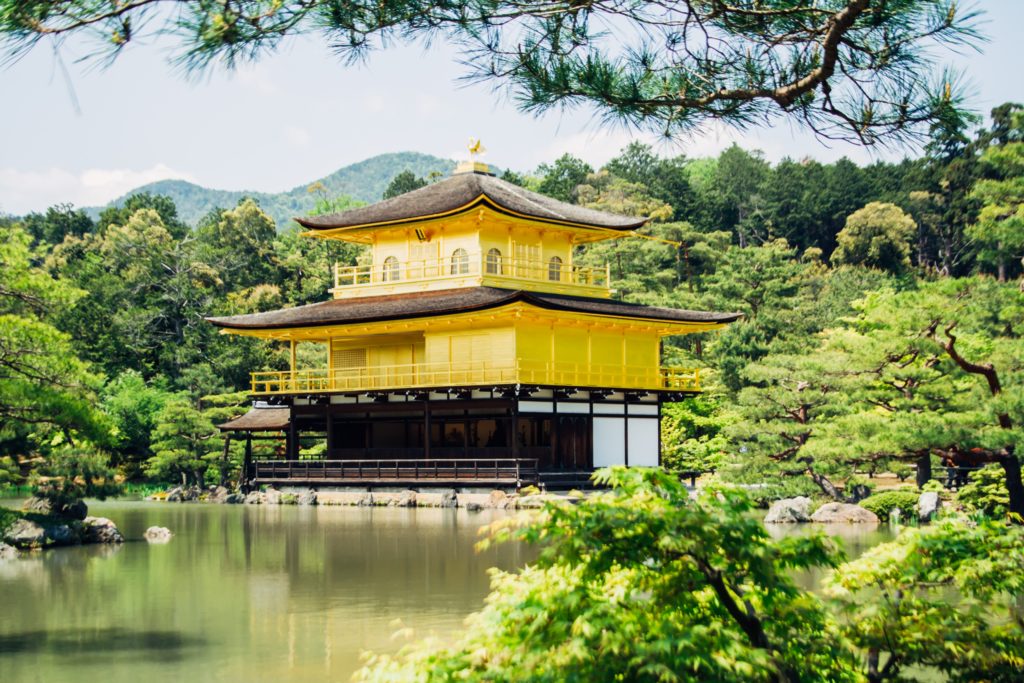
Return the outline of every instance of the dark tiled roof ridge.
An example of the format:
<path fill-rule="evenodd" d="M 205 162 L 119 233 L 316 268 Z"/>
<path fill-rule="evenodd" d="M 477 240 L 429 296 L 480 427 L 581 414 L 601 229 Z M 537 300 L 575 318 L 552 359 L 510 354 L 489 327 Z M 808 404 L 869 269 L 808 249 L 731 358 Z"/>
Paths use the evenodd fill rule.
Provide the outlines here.
<path fill-rule="evenodd" d="M 339 299 L 272 311 L 223 317 L 210 317 L 205 319 L 218 327 L 233 329 L 277 329 L 386 321 L 405 318 L 418 318 L 486 310 L 521 301 L 541 308 L 615 317 L 624 317 L 681 322 L 709 323 L 714 324 L 731 322 L 741 317 L 741 313 L 721 313 L 654 307 L 612 300 L 520 290 L 511 290 L 483 286 L 349 299 Z"/>
<path fill-rule="evenodd" d="M 380 202 L 330 215 L 294 218 L 298 223 L 313 230 L 322 230 L 408 223 L 427 217 L 449 215 L 474 208 L 478 203 L 484 203 L 499 211 L 505 211 L 523 215 L 542 221 L 570 224 L 601 229 L 626 230 L 639 228 L 647 222 L 647 218 L 622 216 L 566 203 L 531 191 L 489 174 L 476 172 L 457 174 L 438 182 Z"/>

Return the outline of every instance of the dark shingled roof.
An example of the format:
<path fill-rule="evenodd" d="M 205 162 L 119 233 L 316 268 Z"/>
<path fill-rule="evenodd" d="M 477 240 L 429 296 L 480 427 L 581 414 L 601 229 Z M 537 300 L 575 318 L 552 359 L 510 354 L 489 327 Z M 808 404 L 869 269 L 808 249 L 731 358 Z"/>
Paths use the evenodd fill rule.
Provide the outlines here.
<path fill-rule="evenodd" d="M 736 321 L 743 314 L 694 311 L 656 307 L 610 300 L 488 287 L 464 288 L 348 299 L 339 299 L 302 306 L 266 312 L 226 317 L 212 317 L 206 319 L 217 326 L 230 329 L 269 329 L 377 322 L 397 319 L 426 317 L 485 310 L 521 301 L 542 308 L 600 315 L 676 322 L 725 323 Z"/>
<path fill-rule="evenodd" d="M 259 407 L 251 409 L 244 415 L 217 426 L 222 431 L 248 431 L 252 432 L 271 431 L 282 431 L 288 427 L 290 409 L 286 407 Z"/>
<path fill-rule="evenodd" d="M 632 230 L 648 222 L 646 218 L 625 217 L 572 205 L 525 189 L 491 175 L 477 172 L 455 174 L 444 180 L 375 204 L 330 215 L 294 218 L 298 223 L 313 230 L 323 230 L 384 224 L 391 225 L 415 221 L 427 216 L 452 214 L 474 208 L 481 202 L 497 211 L 522 214 L 541 221 L 619 230 Z"/>

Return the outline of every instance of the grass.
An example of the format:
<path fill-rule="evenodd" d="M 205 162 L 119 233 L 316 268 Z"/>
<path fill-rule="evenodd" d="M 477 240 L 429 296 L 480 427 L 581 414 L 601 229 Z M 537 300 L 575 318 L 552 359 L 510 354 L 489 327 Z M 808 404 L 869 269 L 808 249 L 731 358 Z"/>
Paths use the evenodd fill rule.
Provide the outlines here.
<path fill-rule="evenodd" d="M 0 506 L 0 536 L 2 536 L 7 530 L 16 521 L 22 517 L 20 513 L 14 510 Z"/>

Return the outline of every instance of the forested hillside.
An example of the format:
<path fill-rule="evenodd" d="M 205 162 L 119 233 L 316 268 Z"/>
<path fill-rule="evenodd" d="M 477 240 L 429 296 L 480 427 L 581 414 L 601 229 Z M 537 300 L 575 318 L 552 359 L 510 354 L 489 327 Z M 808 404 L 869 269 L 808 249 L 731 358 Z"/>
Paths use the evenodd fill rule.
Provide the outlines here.
<path fill-rule="evenodd" d="M 216 208 L 233 207 L 245 197 L 254 198 L 282 231 L 294 216 L 304 215 L 313 209 L 323 196 L 347 196 L 359 202 L 371 203 L 379 200 L 391 179 L 403 171 L 409 171 L 418 176 L 429 177 L 433 174 L 448 175 L 454 167 L 453 161 L 415 152 L 402 152 L 379 155 L 363 161 L 343 167 L 326 177 L 311 180 L 288 191 L 276 193 L 209 189 L 183 180 L 164 180 L 146 184 L 113 201 L 105 207 L 85 208 L 86 213 L 95 220 L 104 208 L 123 206 L 130 196 L 144 193 L 169 197 L 175 203 L 179 218 L 192 226 L 205 215 Z"/>
<path fill-rule="evenodd" d="M 980 128 L 963 121 L 934 128 L 924 156 L 895 163 L 857 164 L 792 158 L 771 164 L 758 152 L 733 146 L 714 159 L 661 158 L 645 145 L 632 144 L 599 170 L 567 155 L 526 174 L 504 172 L 503 177 L 554 197 L 607 211 L 652 217 L 639 236 L 601 242 L 578 254 L 580 262 L 610 263 L 617 297 L 659 305 L 744 312 L 746 318 L 720 333 L 679 337 L 666 346 L 666 361 L 705 367 L 705 395 L 671 407 L 663 429 L 664 460 L 671 469 L 714 470 L 727 479 L 761 484 L 765 499 L 797 491 L 841 500 L 869 487 L 871 474 L 888 471 L 904 477 L 964 453 L 1003 468 L 1011 508 L 1023 501 L 1016 450 L 1024 420 L 1024 297 L 1019 286 L 1024 252 L 1024 113 L 1019 105 L 1004 105 Z M 259 340 L 218 335 L 202 318 L 315 302 L 327 297 L 332 262 L 355 263 L 360 248 L 303 238 L 295 226 L 281 230 L 258 196 L 217 207 L 191 222 L 171 197 L 143 193 L 93 217 L 65 206 L 3 222 L 0 328 L 4 360 L 0 376 L 0 478 L 21 482 L 69 448 L 100 454 L 130 479 L 218 481 L 234 477 L 237 453 L 225 460 L 212 430 L 215 422 L 245 409 L 249 371 L 285 368 L 287 351 Z M 326 179 L 311 211 L 331 211 L 353 203 L 336 192 L 363 168 L 363 187 L 379 188 L 385 163 L 379 158 Z M 388 186 L 373 190 L 389 197 L 431 181 L 420 172 L 396 172 Z M 417 157 L 431 171 L 436 159 Z"/>

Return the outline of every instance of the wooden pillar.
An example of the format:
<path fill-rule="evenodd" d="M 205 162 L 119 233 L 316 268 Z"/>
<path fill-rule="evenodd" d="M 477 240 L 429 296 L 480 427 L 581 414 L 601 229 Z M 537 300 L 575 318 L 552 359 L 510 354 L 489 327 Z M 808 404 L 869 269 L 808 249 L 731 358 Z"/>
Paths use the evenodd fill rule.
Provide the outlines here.
<path fill-rule="evenodd" d="M 329 396 L 328 398 L 328 402 L 325 408 L 325 418 L 326 446 L 327 450 L 325 459 L 331 459 L 331 454 L 334 447 L 334 437 L 333 422 L 331 412 L 331 406 Z"/>
<path fill-rule="evenodd" d="M 221 473 L 219 485 L 223 486 L 227 483 L 226 477 L 228 468 L 229 454 L 229 447 L 231 435 L 231 432 L 225 432 L 224 447 L 222 457 Z"/>
<path fill-rule="evenodd" d="M 297 460 L 299 451 L 299 435 L 294 414 L 293 414 L 289 422 L 287 446 L 287 460 Z"/>
<path fill-rule="evenodd" d="M 916 473 L 916 484 L 918 488 L 922 488 L 932 478 L 931 457 L 930 452 L 926 452 L 918 457 Z"/>
<path fill-rule="evenodd" d="M 296 390 L 296 385 L 297 345 L 294 339 L 289 341 L 290 347 L 290 380 L 289 385 L 292 390 Z"/>
<path fill-rule="evenodd" d="M 424 402 L 424 459 L 430 459 L 431 424 L 430 417 L 430 407 L 429 392 Z"/>
<path fill-rule="evenodd" d="M 241 490 L 244 494 L 249 492 L 249 483 L 252 465 L 252 436 L 251 432 L 247 432 L 242 471 L 240 478 Z"/>

